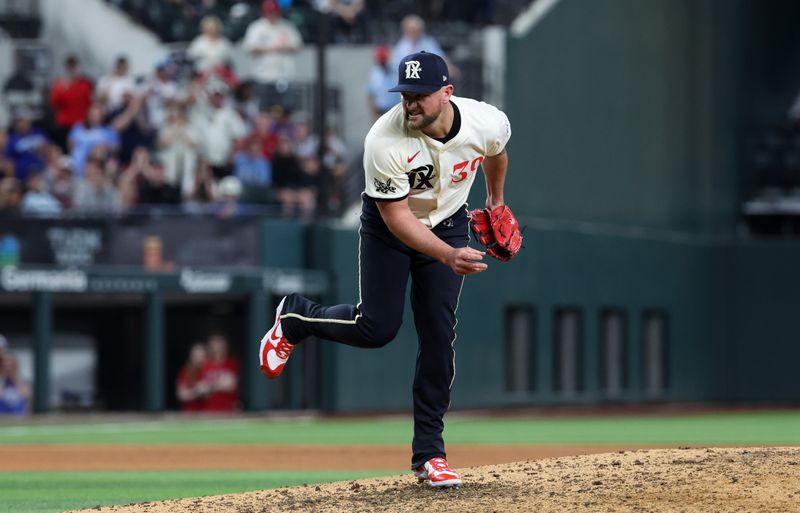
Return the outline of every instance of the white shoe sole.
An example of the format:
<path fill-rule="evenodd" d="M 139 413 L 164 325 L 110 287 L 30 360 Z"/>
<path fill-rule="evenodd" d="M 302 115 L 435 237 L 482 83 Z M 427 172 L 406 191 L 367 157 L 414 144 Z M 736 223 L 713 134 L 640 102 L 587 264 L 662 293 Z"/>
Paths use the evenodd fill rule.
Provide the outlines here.
<path fill-rule="evenodd" d="M 271 335 L 275 330 L 280 322 L 280 317 L 286 297 L 284 296 L 280 302 L 276 309 L 276 314 L 274 323 L 270 330 L 269 329 L 261 340 L 259 352 L 259 359 L 261 367 L 265 367 L 265 352 L 264 350 L 266 345 L 270 343 Z"/>
<path fill-rule="evenodd" d="M 429 481 L 429 485 L 434 488 L 447 487 L 459 487 L 462 483 L 461 479 L 450 479 L 450 480 L 435 482 Z"/>

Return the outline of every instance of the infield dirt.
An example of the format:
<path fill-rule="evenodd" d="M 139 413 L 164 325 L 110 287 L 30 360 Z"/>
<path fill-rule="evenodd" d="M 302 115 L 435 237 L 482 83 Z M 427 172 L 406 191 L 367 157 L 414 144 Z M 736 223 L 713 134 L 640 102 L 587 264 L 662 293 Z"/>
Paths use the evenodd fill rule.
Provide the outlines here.
<path fill-rule="evenodd" d="M 436 490 L 418 482 L 411 475 L 285 488 L 240 494 L 195 498 L 84 510 L 123 513 L 263 513 L 277 511 L 339 512 L 417 512 L 424 511 L 449 512 L 542 512 L 551 513 L 600 512 L 704 513 L 717 512 L 800 512 L 800 448 L 729 448 L 643 450 L 523 461 L 513 463 L 460 469 L 465 484 L 457 489 Z"/>

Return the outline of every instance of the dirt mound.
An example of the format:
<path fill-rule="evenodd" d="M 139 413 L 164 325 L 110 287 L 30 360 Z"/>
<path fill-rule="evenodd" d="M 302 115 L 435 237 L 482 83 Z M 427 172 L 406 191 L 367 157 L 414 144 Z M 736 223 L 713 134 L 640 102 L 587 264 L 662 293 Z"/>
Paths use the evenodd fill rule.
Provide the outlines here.
<path fill-rule="evenodd" d="M 405 512 L 434 511 L 439 512 L 492 511 L 515 512 L 529 511 L 561 513 L 578 512 L 727 512 L 731 511 L 800 512 L 800 448 L 710 448 L 636 451 L 570 457 L 461 469 L 465 485 L 458 489 L 436 490 L 420 484 L 410 475 L 296 487 L 257 492 L 103 508 L 99 511 L 122 513 L 264 513 L 273 511 L 354 512 Z"/>

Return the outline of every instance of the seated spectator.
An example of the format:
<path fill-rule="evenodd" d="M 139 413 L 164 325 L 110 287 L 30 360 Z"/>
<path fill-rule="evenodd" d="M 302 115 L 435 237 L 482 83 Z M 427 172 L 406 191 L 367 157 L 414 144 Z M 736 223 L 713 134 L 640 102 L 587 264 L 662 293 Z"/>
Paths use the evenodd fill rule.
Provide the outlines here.
<path fill-rule="evenodd" d="M 279 136 L 275 133 L 272 118 L 270 114 L 266 112 L 260 112 L 256 118 L 254 128 L 245 142 L 246 145 L 253 141 L 258 141 L 261 147 L 261 153 L 267 160 L 271 159 L 278 145 L 279 140 Z"/>
<path fill-rule="evenodd" d="M 125 93 L 134 89 L 136 85 L 134 78 L 129 73 L 129 67 L 127 57 L 120 56 L 116 59 L 113 71 L 98 80 L 96 92 L 98 100 L 105 105 L 109 111 L 117 109 L 123 102 L 123 97 Z"/>
<path fill-rule="evenodd" d="M 375 120 L 400 102 L 400 94 L 388 91 L 394 87 L 397 71 L 389 66 L 389 49 L 385 46 L 377 46 L 374 52 L 374 63 L 369 72 L 367 87 L 367 94 L 369 106 Z"/>
<path fill-rule="evenodd" d="M 348 151 L 344 142 L 331 126 L 326 130 L 323 145 L 322 167 L 324 170 L 323 176 L 326 184 L 327 197 L 322 199 L 327 202 L 327 207 L 334 212 L 338 212 L 342 204 L 343 185 L 347 174 L 348 158 Z"/>
<path fill-rule="evenodd" d="M 80 73 L 79 62 L 76 56 L 70 54 L 65 60 L 65 75 L 55 80 L 50 90 L 49 103 L 52 109 L 55 123 L 53 134 L 55 141 L 64 151 L 68 150 L 67 141 L 70 130 L 78 123 L 85 121 L 92 101 L 93 83 Z"/>
<path fill-rule="evenodd" d="M 214 212 L 217 217 L 222 218 L 229 218 L 247 214 L 251 210 L 248 206 L 240 202 L 243 191 L 243 187 L 241 182 L 236 176 L 228 176 L 220 180 L 217 190 L 216 197 L 216 202 L 214 206 Z"/>
<path fill-rule="evenodd" d="M 221 35 L 221 21 L 215 16 L 205 16 L 201 21 L 200 25 L 201 33 L 192 41 L 187 50 L 188 56 L 194 61 L 195 69 L 201 72 L 208 72 L 220 65 L 228 65 L 233 56 L 233 48 L 231 44 L 225 37 Z"/>
<path fill-rule="evenodd" d="M 63 210 L 67 210 L 71 208 L 74 191 L 74 185 L 71 158 L 64 155 L 59 145 L 51 144 L 45 152 L 45 171 L 43 177 L 46 189 L 58 200 Z"/>
<path fill-rule="evenodd" d="M 178 205 L 180 202 L 180 190 L 167 182 L 163 164 L 154 158 L 150 164 L 144 171 L 139 182 L 138 191 L 138 201 L 140 205 Z"/>
<path fill-rule="evenodd" d="M 229 89 L 225 84 L 219 81 L 215 81 L 208 85 L 208 91 L 209 97 L 208 102 L 209 108 L 207 112 L 201 114 L 196 120 L 201 124 L 196 127 L 201 131 L 202 137 L 200 146 L 204 157 L 211 167 L 214 176 L 217 180 L 232 174 L 234 152 L 239 142 L 246 134 L 246 128 L 242 120 L 233 108 L 227 105 Z"/>
<path fill-rule="evenodd" d="M 207 213 L 210 209 L 216 197 L 216 186 L 210 166 L 204 160 L 200 160 L 197 167 L 194 182 L 190 193 L 185 199 L 183 205 L 184 211 L 191 214 L 198 214 Z"/>
<path fill-rule="evenodd" d="M 7 352 L 5 352 L 0 363 L 0 414 L 9 414 L 21 416 L 27 414 L 30 408 L 31 390 L 30 386 L 19 373 L 18 362 L 14 356 Z"/>
<path fill-rule="evenodd" d="M 273 184 L 276 190 L 278 199 L 281 205 L 281 215 L 285 217 L 300 216 L 307 218 L 313 216 L 316 200 L 316 176 L 309 174 L 314 172 L 313 167 L 308 166 L 304 169 L 295 153 L 291 141 L 287 136 L 281 136 L 277 150 L 272 160 Z"/>
<path fill-rule="evenodd" d="M 209 358 L 203 366 L 201 377 L 208 385 L 209 392 L 205 404 L 205 410 L 218 412 L 235 411 L 239 409 L 238 389 L 239 371 L 239 362 L 228 354 L 228 342 L 225 336 L 220 334 L 210 335 L 207 346 Z"/>
<path fill-rule="evenodd" d="M 47 136 L 44 131 L 33 126 L 32 113 L 27 109 L 19 109 L 16 113 L 12 129 L 8 137 L 5 149 L 5 155 L 15 163 L 15 175 L 21 182 L 25 182 L 28 172 L 32 169 L 41 171 L 44 167 L 43 153 L 48 142 Z"/>
<path fill-rule="evenodd" d="M 145 106 L 145 97 L 136 93 L 135 89 L 127 89 L 122 92 L 122 100 L 118 107 L 109 111 L 107 115 L 107 123 L 119 134 L 119 159 L 124 165 L 130 162 L 134 149 L 141 146 L 149 149 L 153 146 L 154 130 L 148 118 L 148 112 Z"/>
<path fill-rule="evenodd" d="M 261 187 L 266 188 L 271 184 L 272 178 L 271 162 L 264 156 L 262 145 L 258 139 L 250 138 L 243 149 L 237 152 L 235 159 L 235 175 L 244 187 Z"/>
<path fill-rule="evenodd" d="M 181 404 L 181 410 L 185 412 L 195 412 L 204 410 L 207 396 L 209 392 L 209 384 L 201 379 L 203 369 L 207 361 L 207 350 L 205 346 L 202 342 L 197 342 L 192 345 L 187 362 L 184 365 L 179 372 L 176 379 L 176 395 Z"/>
<path fill-rule="evenodd" d="M 21 212 L 22 192 L 22 187 L 20 181 L 14 177 L 7 177 L 0 179 L 0 217 L 15 217 L 19 216 Z"/>
<path fill-rule="evenodd" d="M 84 163 L 95 148 L 100 147 L 108 153 L 115 153 L 119 146 L 119 136 L 115 129 L 110 126 L 103 124 L 104 110 L 102 104 L 94 103 L 90 108 L 85 122 L 76 124 L 70 132 L 69 140 L 73 169 L 77 176 L 82 176 L 84 171 Z"/>
<path fill-rule="evenodd" d="M 101 161 L 91 158 L 85 162 L 84 175 L 76 184 L 73 202 L 73 211 L 77 213 L 99 215 L 118 214 L 121 210 L 121 201 L 119 192 L 113 185 L 106 172 Z"/>
<path fill-rule="evenodd" d="M 168 183 L 179 187 L 183 197 L 189 197 L 194 187 L 196 169 L 198 165 L 199 147 L 201 136 L 201 132 L 187 122 L 185 107 L 180 104 L 174 103 L 169 107 L 167 122 L 158 133 L 158 145 L 160 152 L 160 158 L 164 165 Z"/>
<path fill-rule="evenodd" d="M 62 212 L 63 208 L 58 199 L 47 190 L 44 171 L 34 170 L 28 174 L 26 185 L 26 191 L 22 200 L 21 210 L 24 215 L 39 217 L 58 217 Z"/>
<path fill-rule="evenodd" d="M 8 134 L 4 130 L 0 130 L 0 179 L 7 177 L 15 177 L 15 168 L 13 160 L 12 160 L 6 156 L 5 151 L 8 140 Z"/>

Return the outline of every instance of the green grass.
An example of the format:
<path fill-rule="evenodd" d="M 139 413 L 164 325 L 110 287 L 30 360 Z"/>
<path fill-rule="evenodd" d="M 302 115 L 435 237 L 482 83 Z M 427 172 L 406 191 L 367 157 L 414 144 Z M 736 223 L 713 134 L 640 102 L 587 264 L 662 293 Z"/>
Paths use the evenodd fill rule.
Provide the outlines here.
<path fill-rule="evenodd" d="M 522 444 L 615 444 L 626 443 L 649 444 L 771 444 L 800 445 L 800 412 L 780 411 L 776 412 L 740 412 L 686 415 L 536 417 L 506 418 L 468 417 L 452 416 L 446 420 L 446 440 L 451 443 Z M 75 425 L 24 425 L 0 426 L 0 444 L 52 443 L 57 444 L 84 443 L 157 444 L 215 443 L 249 444 L 276 441 L 285 444 L 408 444 L 413 428 L 410 419 L 400 418 L 339 420 L 335 419 L 307 420 L 233 419 L 205 420 L 161 420 Z"/>
<path fill-rule="evenodd" d="M 381 472 L 327 471 L 226 471 L 213 471 L 134 472 L 130 471 L 76 472 L 28 472 L 0 473 L 0 511 L 11 513 L 53 513 L 73 509 L 90 508 L 100 505 L 110 505 L 206 495 L 215 495 L 323 482 L 346 480 L 402 473 L 398 470 Z"/>

